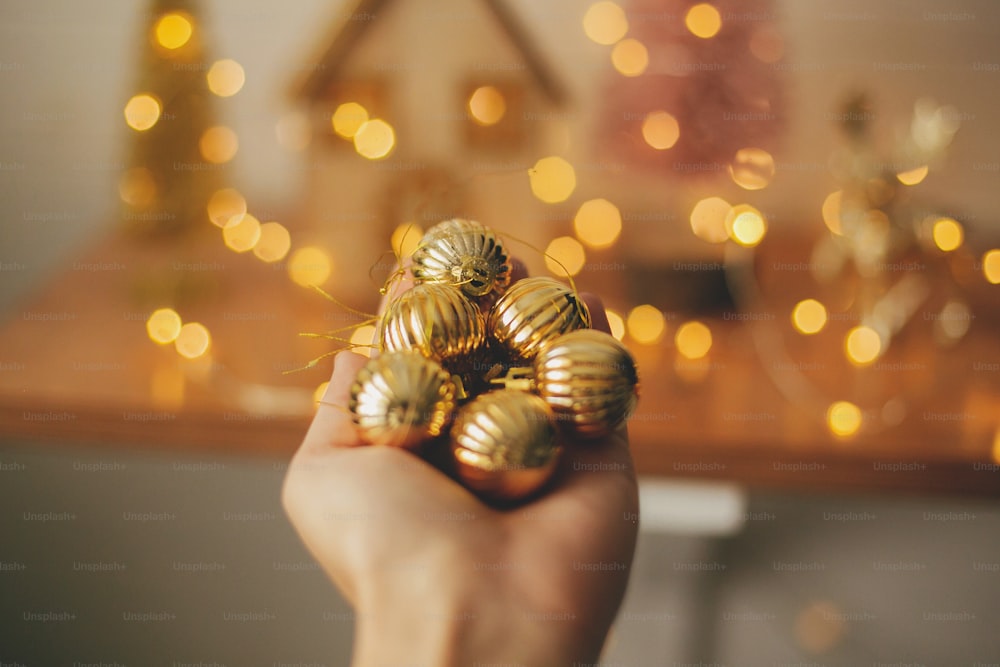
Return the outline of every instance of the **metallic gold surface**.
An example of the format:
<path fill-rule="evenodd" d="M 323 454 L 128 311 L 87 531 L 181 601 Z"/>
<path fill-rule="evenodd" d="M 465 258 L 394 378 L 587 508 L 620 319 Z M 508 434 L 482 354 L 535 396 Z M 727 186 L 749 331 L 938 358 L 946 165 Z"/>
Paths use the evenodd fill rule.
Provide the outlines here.
<path fill-rule="evenodd" d="M 500 500 L 516 500 L 525 497 L 540 488 L 549 478 L 555 469 L 561 450 L 556 440 L 556 432 L 551 410 L 542 398 L 526 392 L 503 389 L 483 394 L 459 410 L 451 430 L 451 450 L 458 477 L 470 489 L 483 496 Z"/>
<path fill-rule="evenodd" d="M 379 324 L 378 339 L 379 348 L 384 351 L 417 349 L 425 356 L 445 362 L 470 355 L 484 344 L 486 336 L 484 319 L 477 306 L 456 287 L 450 285 L 425 283 L 415 285 L 389 304 Z"/>
<path fill-rule="evenodd" d="M 543 344 L 560 335 L 579 329 L 590 328 L 591 318 L 586 305 L 569 286 L 549 277 L 534 277 L 519 280 L 500 298 L 491 310 L 487 320 L 487 327 L 493 337 L 510 352 L 525 359 L 532 359 L 538 352 Z"/>
<path fill-rule="evenodd" d="M 417 283 L 435 283 L 448 284 L 460 287 L 465 294 L 471 297 L 480 297 L 490 294 L 501 295 L 510 283 L 512 267 L 506 250 L 493 231 L 488 227 L 476 221 L 456 218 L 438 223 L 425 233 L 413 255 L 412 272 Z"/>
<path fill-rule="evenodd" d="M 606 436 L 631 414 L 637 404 L 639 388 L 636 365 L 629 351 L 611 335 L 596 330 L 577 330 L 559 337 L 544 345 L 533 361 L 534 375 L 534 388 L 552 409 L 561 428 L 578 437 L 593 438 Z"/>
<path fill-rule="evenodd" d="M 441 433 L 449 421 L 454 409 L 456 388 L 449 375 L 438 362 L 425 357 L 416 350 L 385 353 L 369 361 L 359 372 L 351 388 L 349 406 L 361 438 L 368 444 L 412 448 Z"/>

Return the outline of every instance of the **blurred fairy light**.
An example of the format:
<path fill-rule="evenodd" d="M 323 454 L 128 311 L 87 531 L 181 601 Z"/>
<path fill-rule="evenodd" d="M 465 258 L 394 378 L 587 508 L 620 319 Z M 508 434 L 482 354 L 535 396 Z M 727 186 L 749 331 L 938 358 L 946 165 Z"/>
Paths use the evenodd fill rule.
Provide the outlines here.
<path fill-rule="evenodd" d="M 961 339 L 968 331 L 971 324 L 972 314 L 967 304 L 955 299 L 950 299 L 943 307 L 936 317 L 934 324 L 935 333 L 939 342 L 947 345 Z"/>
<path fill-rule="evenodd" d="M 122 201 L 127 204 L 137 207 L 144 207 L 153 203 L 156 199 L 158 190 L 152 173 L 147 167 L 135 167 L 124 172 L 119 181 L 119 194 Z"/>
<path fill-rule="evenodd" d="M 712 336 L 709 327 L 703 323 L 695 320 L 684 323 L 677 330 L 675 334 L 675 344 L 680 355 L 691 360 L 701 359 L 707 355 L 712 345 Z"/>
<path fill-rule="evenodd" d="M 935 245 L 941 250 L 945 252 L 949 252 L 957 249 L 962 245 L 964 237 L 963 228 L 958 222 L 950 218 L 938 218 L 933 225 L 932 234 Z"/>
<path fill-rule="evenodd" d="M 530 185 L 533 194 L 540 200 L 546 203 L 559 203 L 569 198 L 576 186 L 576 176 L 572 165 L 563 158 L 556 156 L 550 156 L 538 160 L 528 172 Z"/>
<path fill-rule="evenodd" d="M 211 222 L 221 228 L 226 226 L 230 219 L 236 216 L 241 216 L 247 213 L 247 205 L 246 201 L 240 192 L 233 188 L 224 188 L 214 192 L 207 203 L 207 213 Z"/>
<path fill-rule="evenodd" d="M 856 366 L 865 366 L 870 364 L 878 358 L 884 350 L 880 334 L 874 329 L 866 325 L 860 325 L 849 330 L 845 340 L 845 350 L 848 360 Z"/>
<path fill-rule="evenodd" d="M 238 253 L 242 253 L 251 250 L 259 240 L 261 235 L 260 224 L 257 218 L 248 213 L 230 218 L 222 229 L 225 244 L 228 248 Z"/>
<path fill-rule="evenodd" d="M 768 186 L 775 173 L 775 164 L 773 158 L 767 151 L 757 148 L 749 147 L 738 150 L 733 160 L 728 166 L 728 171 L 734 183 L 747 190 L 759 190 Z"/>
<path fill-rule="evenodd" d="M 767 225 L 762 214 L 755 208 L 746 204 L 740 204 L 731 208 L 726 217 L 725 224 L 729 237 L 740 245 L 747 247 L 754 247 L 762 241 L 767 231 Z"/>
<path fill-rule="evenodd" d="M 625 332 L 625 322 L 621 314 L 614 310 L 613 309 L 605 308 L 605 312 L 608 322 L 611 334 L 615 338 L 620 341 L 624 338 Z"/>
<path fill-rule="evenodd" d="M 153 341 L 160 344 L 168 344 L 174 342 L 177 338 L 181 330 L 182 324 L 182 320 L 179 314 L 171 308 L 162 308 L 154 311 L 149 317 L 146 322 L 146 327 L 149 338 Z"/>
<path fill-rule="evenodd" d="M 824 223 L 831 232 L 838 235 L 842 235 L 841 215 L 843 192 L 839 190 L 831 193 L 825 198 L 822 207 L 822 215 Z"/>
<path fill-rule="evenodd" d="M 292 255 L 287 264 L 287 269 L 291 278 L 295 283 L 305 287 L 320 286 L 328 280 L 332 272 L 332 263 L 328 255 L 323 249 L 313 246 L 308 246 L 297 249 Z"/>
<path fill-rule="evenodd" d="M 628 77 L 635 77 L 640 75 L 647 69 L 649 62 L 649 56 L 645 45 L 636 39 L 628 38 L 620 41 L 613 47 L 611 55 L 612 64 L 619 73 Z"/>
<path fill-rule="evenodd" d="M 723 243 L 730 237 L 726 227 L 726 220 L 732 208 L 728 202 L 719 197 L 710 197 L 698 201 L 692 209 L 690 216 L 690 226 L 696 236 L 710 243 Z"/>
<path fill-rule="evenodd" d="M 641 344 L 654 344 L 660 341 L 666 330 L 666 321 L 662 312 L 650 304 L 641 304 L 631 309 L 626 320 L 626 327 L 630 337 Z"/>
<path fill-rule="evenodd" d="M 225 59 L 214 62 L 206 74 L 207 83 L 211 92 L 221 97 L 231 97 L 241 90 L 245 82 L 245 73 L 243 68 L 237 61 L 230 59 Z"/>
<path fill-rule="evenodd" d="M 608 1 L 600 1 L 591 5 L 586 12 L 583 19 L 583 28 L 587 37 L 597 44 L 606 45 L 614 44 L 623 38 L 628 33 L 628 22 L 625 12 L 618 4 Z"/>
<path fill-rule="evenodd" d="M 390 243 L 393 250 L 401 258 L 405 258 L 413 254 L 418 246 L 423 235 L 423 230 L 421 226 L 411 222 L 399 224 L 394 230 L 391 235 Z"/>
<path fill-rule="evenodd" d="M 237 153 L 239 146 L 238 137 L 233 130 L 225 126 L 213 126 L 204 131 L 199 141 L 199 149 L 203 158 L 209 162 L 216 164 L 222 164 L 230 161 Z"/>
<path fill-rule="evenodd" d="M 680 130 L 678 122 L 674 116 L 666 111 L 658 110 L 648 114 L 642 122 L 642 132 L 643 138 L 648 145 L 657 150 L 666 150 L 672 148 L 679 139 Z"/>
<path fill-rule="evenodd" d="M 196 322 L 191 322 L 183 325 L 174 341 L 175 348 L 180 355 L 189 359 L 195 359 L 202 356 L 207 352 L 210 345 L 211 338 L 208 330 L 203 324 Z"/>
<path fill-rule="evenodd" d="M 585 248 L 575 239 L 566 235 L 552 240 L 545 249 L 545 261 L 547 269 L 556 276 L 576 276 L 581 270 L 586 260 Z"/>
<path fill-rule="evenodd" d="M 362 105 L 355 102 L 346 102 L 338 106 L 331 118 L 331 123 L 334 130 L 341 137 L 347 139 L 353 139 L 359 128 L 369 120 L 369 115 L 366 109 Z"/>
<path fill-rule="evenodd" d="M 308 148 L 311 141 L 311 128 L 308 116 L 302 111 L 291 111 L 282 115 L 275 125 L 275 135 L 280 146 L 288 151 L 300 152 Z"/>
<path fill-rule="evenodd" d="M 364 325 L 357 328 L 350 337 L 350 344 L 354 346 L 353 351 L 364 356 L 370 357 L 372 353 L 371 346 L 375 338 L 376 331 L 376 327 L 372 325 Z"/>
<path fill-rule="evenodd" d="M 708 39 L 715 36 L 721 28 L 722 24 L 722 17 L 718 10 L 712 5 L 708 3 L 702 3 L 694 5 L 690 8 L 685 16 L 685 25 L 690 32 L 699 38 Z"/>
<path fill-rule="evenodd" d="M 809 335 L 816 334 L 824 328 L 827 322 L 828 316 L 827 310 L 822 303 L 814 299 L 806 299 L 797 303 L 792 312 L 791 319 L 796 330 L 805 335 Z"/>
<path fill-rule="evenodd" d="M 862 424 L 863 418 L 862 412 L 858 406 L 848 401 L 837 401 L 829 406 L 826 416 L 827 425 L 830 431 L 835 435 L 839 437 L 849 437 L 855 434 L 860 428 Z"/>
<path fill-rule="evenodd" d="M 485 126 L 495 125 L 503 118 L 506 112 L 506 102 L 501 92 L 493 86 L 483 86 L 478 88 L 473 92 L 468 101 L 468 109 L 474 121 L 479 124 Z"/>
<path fill-rule="evenodd" d="M 994 463 L 1000 464 L 1000 426 L 998 426 L 994 436 L 991 452 L 991 458 Z"/>
<path fill-rule="evenodd" d="M 372 119 L 362 123 L 353 136 L 354 147 L 358 154 L 370 160 L 382 159 L 391 153 L 395 145 L 395 133 L 391 125 L 382 119 Z"/>
<path fill-rule="evenodd" d="M 280 222 L 270 221 L 259 225 L 259 238 L 253 246 L 253 254 L 263 261 L 270 263 L 278 261 L 284 258 L 290 249 L 291 239 L 289 231 Z"/>
<path fill-rule="evenodd" d="M 177 12 L 171 12 L 161 17 L 154 26 L 155 41 L 161 46 L 170 50 L 175 50 L 187 44 L 193 33 L 193 23 L 191 17 L 185 14 Z"/>
<path fill-rule="evenodd" d="M 982 271 L 987 281 L 991 284 L 1000 284 L 1000 249 L 992 249 L 983 254 L 982 260 Z"/>
<path fill-rule="evenodd" d="M 592 248 L 599 249 L 610 247 L 617 241 L 622 229 L 622 218 L 619 209 L 611 202 L 602 198 L 586 201 L 581 205 L 576 214 L 573 221 L 575 234 L 583 243 Z"/>
<path fill-rule="evenodd" d="M 124 115 L 128 126 L 137 131 L 146 131 L 153 127 L 159 120 L 162 110 L 161 102 L 153 95 L 148 93 L 141 93 L 130 98 L 124 109 Z"/>
<path fill-rule="evenodd" d="M 924 165 L 919 167 L 897 173 L 897 180 L 904 185 L 911 186 L 921 183 L 927 176 L 929 169 L 928 165 Z"/>

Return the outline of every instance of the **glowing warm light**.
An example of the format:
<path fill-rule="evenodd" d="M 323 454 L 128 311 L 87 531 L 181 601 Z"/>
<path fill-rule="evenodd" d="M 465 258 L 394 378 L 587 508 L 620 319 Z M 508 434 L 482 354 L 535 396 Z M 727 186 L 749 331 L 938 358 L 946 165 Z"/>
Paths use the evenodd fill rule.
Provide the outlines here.
<path fill-rule="evenodd" d="M 635 39 L 630 38 L 619 41 L 614 47 L 611 54 L 612 66 L 624 76 L 633 77 L 641 75 L 647 68 L 649 61 L 648 51 L 642 43 Z"/>
<path fill-rule="evenodd" d="M 202 135 L 199 142 L 199 149 L 203 158 L 211 163 L 220 164 L 230 161 L 238 151 L 239 144 L 237 134 L 231 129 L 224 126 L 215 126 L 207 129 Z"/>
<path fill-rule="evenodd" d="M 991 453 L 991 457 L 993 462 L 1000 464 L 1000 427 L 998 427 L 994 437 Z"/>
<path fill-rule="evenodd" d="M 231 217 L 223 228 L 223 237 L 226 246 L 232 250 L 239 253 L 251 250 L 259 240 L 261 234 L 259 221 L 251 214 Z"/>
<path fill-rule="evenodd" d="M 124 109 L 124 115 L 128 126 L 137 131 L 145 131 L 153 127 L 159 120 L 162 108 L 158 99 L 151 94 L 143 93 L 134 96 L 128 101 Z"/>
<path fill-rule="evenodd" d="M 829 430 L 835 435 L 841 437 L 848 437 L 854 435 L 860 428 L 862 424 L 862 412 L 858 406 L 848 401 L 839 401 L 830 405 L 827 411 L 826 419 Z"/>
<path fill-rule="evenodd" d="M 964 237 L 963 227 L 958 222 L 950 218 L 940 218 L 934 222 L 932 234 L 935 245 L 941 250 L 947 252 L 953 251 L 962 245 Z"/>
<path fill-rule="evenodd" d="M 615 243 L 621 233 L 622 225 L 622 219 L 619 209 L 608 200 L 602 198 L 587 201 L 580 206 L 574 218 L 574 230 L 577 237 L 589 247 L 598 249 L 610 247 Z"/>
<path fill-rule="evenodd" d="M 702 3 L 693 6 L 689 9 L 685 17 L 685 24 L 688 30 L 696 36 L 705 39 L 711 38 L 717 34 L 721 28 L 722 22 L 720 13 L 714 6 L 708 3 Z"/>
<path fill-rule="evenodd" d="M 626 331 L 624 318 L 616 311 L 606 308 L 605 312 L 608 322 L 611 334 L 615 338 L 620 341 L 623 339 Z"/>
<path fill-rule="evenodd" d="M 657 150 L 667 150 L 674 146 L 678 140 L 680 131 L 678 122 L 674 116 L 664 111 L 655 111 L 648 114 L 643 121 L 642 128 L 643 138 L 648 145 Z"/>
<path fill-rule="evenodd" d="M 332 263 L 327 253 L 320 248 L 312 246 L 306 246 L 295 251 L 288 262 L 288 271 L 291 278 L 294 282 L 302 286 L 319 286 L 326 282 L 332 271 Z"/>
<path fill-rule="evenodd" d="M 749 46 L 751 52 L 758 60 L 769 64 L 778 62 L 784 56 L 784 40 L 778 31 L 768 28 L 762 28 L 755 31 L 750 39 Z"/>
<path fill-rule="evenodd" d="M 498 123 L 504 116 L 506 112 L 506 103 L 503 95 L 494 86 L 483 86 L 478 88 L 473 92 L 468 101 L 468 109 L 474 121 L 483 126 L 489 126 Z"/>
<path fill-rule="evenodd" d="M 693 360 L 700 359 L 707 355 L 712 345 L 712 336 L 709 327 L 699 321 L 690 321 L 681 325 L 675 334 L 675 344 L 679 353 L 685 358 Z"/>
<path fill-rule="evenodd" d="M 364 356 L 370 357 L 372 353 L 373 348 L 371 347 L 376 333 L 376 328 L 372 325 L 364 325 L 357 328 L 352 334 L 350 338 L 350 343 L 354 346 L 353 351 Z"/>
<path fill-rule="evenodd" d="M 765 188 L 770 182 L 775 172 L 775 166 L 773 158 L 768 152 L 758 148 L 744 148 L 737 151 L 733 161 L 728 166 L 728 171 L 733 181 L 739 186 L 747 190 L 757 190 Z"/>
<path fill-rule="evenodd" d="M 662 312 L 651 305 L 643 304 L 635 307 L 628 314 L 626 321 L 627 330 L 630 337 L 642 344 L 653 344 L 659 341 L 665 333 L 666 327 L 666 321 Z"/>
<path fill-rule="evenodd" d="M 1000 249 L 991 249 L 984 254 L 982 258 L 982 270 L 987 281 L 991 284 L 1000 284 Z"/>
<path fill-rule="evenodd" d="M 531 190 L 538 199 L 547 203 L 558 203 L 566 200 L 572 193 L 576 185 L 576 176 L 572 165 L 561 157 L 550 156 L 538 160 L 532 168 L 528 170 Z"/>
<path fill-rule="evenodd" d="M 191 19 L 187 15 L 179 13 L 168 13 L 159 19 L 155 25 L 154 32 L 157 43 L 166 49 L 175 50 L 187 44 L 193 34 L 193 25 Z"/>
<path fill-rule="evenodd" d="M 628 22 L 624 10 L 614 2 L 602 1 L 593 4 L 589 7 L 583 18 L 583 26 L 585 34 L 594 42 L 604 45 L 612 45 L 622 39 L 628 31 Z"/>
<path fill-rule="evenodd" d="M 183 324 L 174 342 L 177 352 L 182 356 L 189 359 L 195 359 L 206 353 L 210 345 L 210 336 L 206 327 L 200 323 L 194 322 Z"/>
<path fill-rule="evenodd" d="M 828 316 L 826 307 L 820 302 L 814 299 L 806 299 L 797 303 L 792 312 L 791 319 L 794 327 L 801 333 L 807 335 L 816 334 L 824 328 L 827 322 Z"/>
<path fill-rule="evenodd" d="M 726 220 L 732 208 L 728 202 L 718 197 L 710 197 L 701 200 L 695 204 L 690 215 L 690 225 L 696 236 L 710 243 L 722 243 L 730 237 L 726 227 Z"/>
<path fill-rule="evenodd" d="M 152 172 L 146 167 L 135 167 L 123 173 L 119 181 L 119 194 L 122 201 L 127 204 L 138 207 L 146 207 L 155 201 L 157 194 L 157 187 Z"/>
<path fill-rule="evenodd" d="M 207 213 L 211 222 L 219 227 L 224 227 L 232 217 L 244 215 L 247 211 L 247 204 L 240 192 L 232 188 L 224 188 L 213 193 L 207 204 Z"/>
<path fill-rule="evenodd" d="M 355 149 L 359 154 L 368 159 L 373 160 L 384 158 L 393 150 L 395 143 L 395 134 L 391 125 L 382 119 L 374 119 L 365 122 L 357 130 L 353 137 Z"/>
<path fill-rule="evenodd" d="M 328 387 L 330 383 L 329 381 L 324 381 L 317 386 L 313 393 L 313 401 L 317 404 L 316 407 L 322 402 L 325 396 Z"/>
<path fill-rule="evenodd" d="M 390 243 L 393 250 L 397 254 L 400 259 L 407 257 L 413 254 L 420 242 L 423 235 L 423 231 L 421 227 L 414 223 L 402 223 L 395 228 L 391 236 Z"/>
<path fill-rule="evenodd" d="M 825 224 L 830 231 L 838 235 L 842 235 L 841 218 L 842 200 L 843 192 L 838 190 L 829 194 L 825 199 L 822 206 L 822 216 Z"/>
<path fill-rule="evenodd" d="M 241 90 L 245 82 L 245 73 L 243 68 L 237 61 L 230 59 L 215 61 L 206 74 L 207 83 L 210 91 L 221 97 L 231 97 Z"/>
<path fill-rule="evenodd" d="M 967 304 L 959 300 L 951 299 L 945 303 L 935 323 L 935 329 L 937 334 L 951 341 L 955 341 L 963 337 L 969 330 L 973 316 Z"/>
<path fill-rule="evenodd" d="M 881 338 L 877 331 L 865 325 L 860 325 L 850 330 L 845 340 L 845 349 L 848 359 L 854 364 L 860 366 L 868 365 L 881 355 L 883 346 Z"/>
<path fill-rule="evenodd" d="M 162 308 L 154 311 L 147 320 L 146 327 L 149 338 L 155 342 L 162 344 L 168 344 L 176 340 L 181 330 L 182 324 L 182 320 L 179 314 L 171 308 Z"/>
<path fill-rule="evenodd" d="M 311 141 L 311 126 L 308 116 L 302 111 L 293 111 L 285 114 L 276 122 L 275 132 L 278 143 L 287 150 L 298 152 L 304 151 L 309 145 Z"/>
<path fill-rule="evenodd" d="M 553 239 L 545 249 L 545 261 L 547 269 L 557 276 L 576 275 L 580 272 L 586 260 L 585 250 L 577 240 L 571 237 L 564 236 Z"/>
<path fill-rule="evenodd" d="M 259 238 L 253 246 L 253 253 L 261 260 L 269 263 L 279 261 L 286 256 L 290 248 L 291 242 L 290 233 L 281 223 L 272 221 L 261 224 L 259 230 Z"/>
<path fill-rule="evenodd" d="M 928 174 L 929 168 L 927 165 L 923 165 L 914 169 L 897 173 L 897 179 L 904 185 L 910 186 L 918 184 L 924 180 Z"/>
<path fill-rule="evenodd" d="M 367 110 L 360 104 L 353 102 L 348 102 L 339 105 L 332 116 L 331 121 L 334 130 L 337 134 L 346 139 L 352 139 L 363 124 L 369 121 L 369 115 Z"/>
<path fill-rule="evenodd" d="M 731 208 L 726 217 L 725 224 L 730 238 L 745 247 L 754 247 L 762 241 L 767 231 L 767 226 L 763 216 L 757 209 L 745 204 L 741 204 Z"/>

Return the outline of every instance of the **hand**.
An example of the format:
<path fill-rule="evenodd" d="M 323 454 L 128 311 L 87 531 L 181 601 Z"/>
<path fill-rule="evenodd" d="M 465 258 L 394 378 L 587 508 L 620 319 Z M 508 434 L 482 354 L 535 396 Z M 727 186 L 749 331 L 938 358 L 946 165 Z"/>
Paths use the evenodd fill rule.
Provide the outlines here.
<path fill-rule="evenodd" d="M 437 667 L 488 662 L 546 667 L 595 662 L 624 595 L 635 547 L 638 505 L 636 480 L 624 427 L 606 440 L 594 443 L 568 443 L 561 467 L 542 495 L 513 509 L 494 509 L 413 453 L 395 448 L 361 446 L 347 409 L 350 385 L 366 359 L 355 353 L 338 354 L 329 387 L 302 445 L 291 462 L 282 492 L 285 508 L 304 543 L 357 612 L 353 666 L 418 664 Z M 608 330 L 599 299 L 585 296 L 597 328 Z"/>

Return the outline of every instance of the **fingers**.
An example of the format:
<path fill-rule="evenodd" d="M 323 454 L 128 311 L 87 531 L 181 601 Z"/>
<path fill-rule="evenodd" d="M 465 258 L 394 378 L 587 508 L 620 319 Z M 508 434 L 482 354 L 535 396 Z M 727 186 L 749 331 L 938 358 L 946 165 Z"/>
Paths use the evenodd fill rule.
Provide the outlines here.
<path fill-rule="evenodd" d="M 335 358 L 333 374 L 302 445 L 302 451 L 320 451 L 333 447 L 350 447 L 362 444 L 357 435 L 349 410 L 350 388 L 358 372 L 367 361 L 364 356 L 350 352 L 340 352 Z"/>

